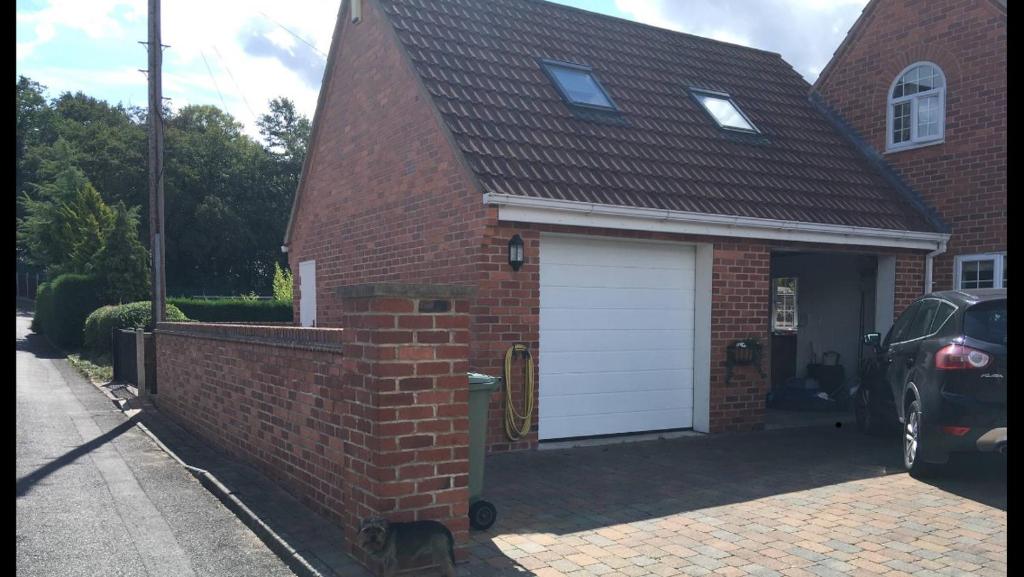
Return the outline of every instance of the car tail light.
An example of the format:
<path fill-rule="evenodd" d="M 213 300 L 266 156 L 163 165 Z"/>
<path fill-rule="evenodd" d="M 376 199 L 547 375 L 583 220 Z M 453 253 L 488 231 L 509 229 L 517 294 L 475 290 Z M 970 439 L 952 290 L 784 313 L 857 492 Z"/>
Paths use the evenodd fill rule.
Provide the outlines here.
<path fill-rule="evenodd" d="M 939 350 L 935 355 L 935 364 L 938 369 L 950 370 L 981 369 L 989 365 L 993 358 L 988 354 L 982 351 L 966 346 L 955 344 L 951 344 Z"/>
<path fill-rule="evenodd" d="M 970 427 L 952 426 L 943 426 L 942 429 L 944 433 L 955 436 L 961 437 L 965 435 L 970 431 Z"/>

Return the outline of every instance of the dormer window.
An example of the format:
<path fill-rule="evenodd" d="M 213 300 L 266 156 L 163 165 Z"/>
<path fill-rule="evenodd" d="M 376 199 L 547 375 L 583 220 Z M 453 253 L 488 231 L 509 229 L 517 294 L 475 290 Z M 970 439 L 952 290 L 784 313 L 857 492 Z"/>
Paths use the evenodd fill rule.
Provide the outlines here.
<path fill-rule="evenodd" d="M 617 108 L 611 99 L 595 77 L 590 67 L 577 64 L 547 60 L 542 60 L 542 67 L 551 78 L 566 102 L 572 105 L 603 110 L 616 110 Z"/>
<path fill-rule="evenodd" d="M 692 89 L 691 94 L 702 106 L 705 110 L 717 123 L 721 128 L 746 132 L 759 132 L 753 124 L 742 112 L 728 94 L 723 93 Z"/>
<path fill-rule="evenodd" d="M 897 150 L 925 145 L 942 141 L 944 132 L 945 77 L 940 68 L 930 62 L 914 63 L 904 70 L 895 80 L 889 93 L 888 106 L 887 150 Z"/>

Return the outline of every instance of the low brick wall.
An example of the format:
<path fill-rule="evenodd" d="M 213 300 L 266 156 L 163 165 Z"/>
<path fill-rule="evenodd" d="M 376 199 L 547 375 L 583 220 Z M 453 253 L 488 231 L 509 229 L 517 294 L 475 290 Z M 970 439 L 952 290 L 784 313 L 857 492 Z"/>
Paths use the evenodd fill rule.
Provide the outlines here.
<path fill-rule="evenodd" d="M 251 463 L 316 510 L 341 524 L 351 553 L 366 561 L 354 543 L 359 520 L 378 513 L 394 521 L 430 519 L 444 522 L 455 535 L 458 558 L 468 541 L 468 419 L 469 293 L 462 287 L 386 285 L 362 285 L 340 289 L 337 294 L 344 306 L 344 329 L 189 323 L 160 323 L 156 332 L 160 389 L 158 406 L 191 431 L 242 460 Z"/>
<path fill-rule="evenodd" d="M 254 465 L 314 509 L 339 522 L 343 521 L 343 449 L 342 414 L 343 329 L 185 323 L 162 323 L 157 327 L 159 406 L 183 426 L 236 457 Z"/>

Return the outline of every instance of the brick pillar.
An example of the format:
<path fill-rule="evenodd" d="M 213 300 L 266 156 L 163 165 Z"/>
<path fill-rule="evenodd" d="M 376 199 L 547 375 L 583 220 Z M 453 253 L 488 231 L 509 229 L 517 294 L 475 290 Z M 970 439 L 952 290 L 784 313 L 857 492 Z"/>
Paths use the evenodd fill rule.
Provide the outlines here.
<path fill-rule="evenodd" d="M 469 290 L 466 286 L 373 284 L 343 287 L 337 290 L 343 309 L 345 382 L 344 395 L 347 407 L 343 422 L 346 437 L 344 466 L 345 530 L 349 551 L 359 559 L 366 561 L 354 538 L 361 518 L 379 514 L 392 521 L 435 520 L 445 523 L 454 534 L 457 548 L 468 543 L 468 422 Z"/>

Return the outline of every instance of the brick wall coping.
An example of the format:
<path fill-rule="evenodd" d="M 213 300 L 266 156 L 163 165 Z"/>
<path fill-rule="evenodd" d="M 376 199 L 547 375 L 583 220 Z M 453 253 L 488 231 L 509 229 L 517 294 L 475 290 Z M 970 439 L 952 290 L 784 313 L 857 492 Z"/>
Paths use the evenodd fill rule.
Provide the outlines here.
<path fill-rule="evenodd" d="M 157 334 L 267 345 L 268 346 L 337 353 L 341 353 L 343 349 L 342 335 L 345 329 L 335 328 L 303 327 L 284 325 L 265 325 L 181 322 L 162 322 L 157 325 Z"/>
<path fill-rule="evenodd" d="M 343 298 L 400 297 L 411 298 L 464 298 L 473 296 L 476 290 L 476 286 L 443 284 L 395 283 L 366 283 L 337 287 L 336 295 Z"/>

